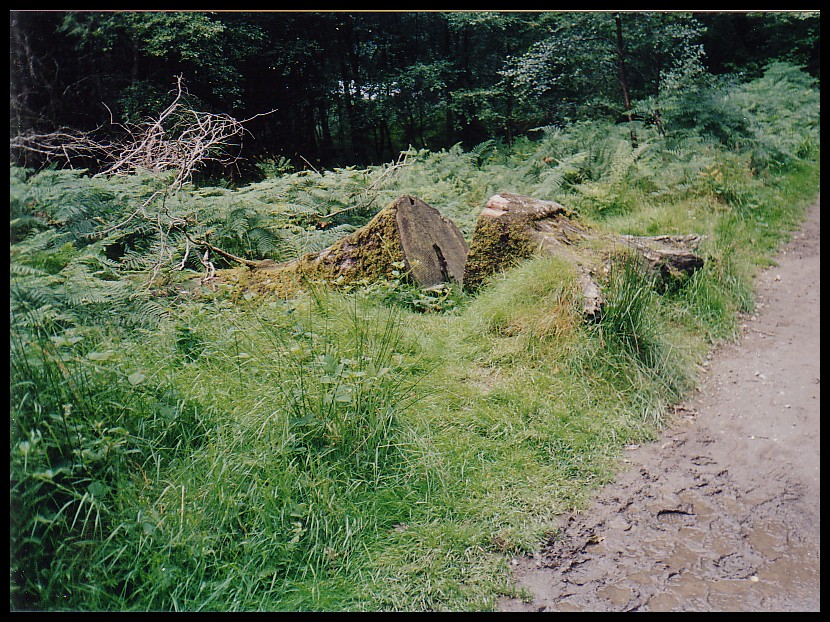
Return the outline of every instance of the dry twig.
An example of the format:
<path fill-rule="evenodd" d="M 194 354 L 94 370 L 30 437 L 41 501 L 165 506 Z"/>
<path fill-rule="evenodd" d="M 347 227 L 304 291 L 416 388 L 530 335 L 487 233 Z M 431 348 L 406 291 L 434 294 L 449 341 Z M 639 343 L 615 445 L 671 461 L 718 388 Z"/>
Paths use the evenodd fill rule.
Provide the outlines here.
<path fill-rule="evenodd" d="M 137 124 L 116 123 L 110 110 L 110 124 L 119 130 L 121 138 L 112 142 L 103 142 L 95 138 L 96 132 L 84 132 L 68 129 L 62 129 L 47 133 L 30 133 L 10 138 L 11 151 L 27 151 L 43 155 L 48 160 L 64 159 L 69 165 L 79 157 L 93 158 L 101 167 L 100 175 L 123 175 L 145 170 L 156 172 L 175 171 L 176 175 L 169 189 L 174 192 L 192 180 L 193 174 L 211 160 L 225 165 L 234 163 L 239 157 L 226 153 L 229 147 L 241 144 L 241 140 L 246 131 L 244 124 L 262 114 L 240 121 L 227 114 L 200 112 L 187 107 L 183 101 L 187 93 L 182 76 L 177 76 L 174 100 L 156 117 Z"/>

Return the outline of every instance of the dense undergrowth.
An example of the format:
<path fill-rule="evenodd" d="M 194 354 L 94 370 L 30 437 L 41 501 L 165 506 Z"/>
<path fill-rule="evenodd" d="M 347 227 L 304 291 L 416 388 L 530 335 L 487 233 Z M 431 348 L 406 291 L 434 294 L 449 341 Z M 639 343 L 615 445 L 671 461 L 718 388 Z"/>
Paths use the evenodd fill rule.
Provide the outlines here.
<path fill-rule="evenodd" d="M 506 562 L 554 535 L 557 515 L 583 505 L 594 487 L 612 480 L 623 445 L 652 438 L 664 423 L 666 410 L 694 387 L 696 364 L 716 342 L 735 337 L 738 314 L 753 310 L 752 277 L 801 219 L 819 187 L 819 91 L 809 78 L 791 66 L 773 65 L 761 80 L 724 86 L 664 112 L 665 137 L 656 128 L 637 125 L 637 146 L 630 144 L 630 127 L 598 123 L 542 128 L 508 146 L 491 140 L 471 150 L 411 151 L 395 164 L 367 169 L 279 173 L 242 188 L 201 187 L 169 194 L 164 176 L 88 177 L 83 171 L 10 169 L 10 608 L 14 610 L 487 610 L 500 594 L 512 594 Z M 328 245 L 402 193 L 415 194 L 454 220 L 468 238 L 486 198 L 500 190 L 557 200 L 603 229 L 630 234 L 699 233 L 706 266 L 672 291 L 658 292 L 635 264 L 618 263 L 604 287 L 608 303 L 598 323 L 583 322 L 574 274 L 555 257 L 533 259 L 497 276 L 473 296 L 455 288 L 424 293 L 402 278 L 335 289 L 320 284 L 288 301 L 247 294 L 232 298 L 214 281 L 200 282 L 209 266 L 190 240 L 204 240 L 238 257 L 282 261 Z"/>

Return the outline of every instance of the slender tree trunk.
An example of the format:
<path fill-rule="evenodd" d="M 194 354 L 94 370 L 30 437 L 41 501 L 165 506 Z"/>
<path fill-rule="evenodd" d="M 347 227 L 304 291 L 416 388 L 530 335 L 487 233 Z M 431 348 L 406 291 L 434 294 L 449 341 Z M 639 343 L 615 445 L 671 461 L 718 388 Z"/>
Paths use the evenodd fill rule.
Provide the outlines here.
<path fill-rule="evenodd" d="M 139 79 L 140 60 L 140 56 L 137 44 L 134 42 L 130 42 L 131 63 L 130 76 L 131 84 L 136 85 Z"/>
<path fill-rule="evenodd" d="M 362 162 L 365 158 L 365 147 L 363 127 L 359 119 L 358 108 L 359 103 L 355 103 L 355 96 L 359 97 L 360 89 L 358 77 L 359 60 L 356 53 L 351 22 L 347 19 L 342 26 L 341 31 L 342 35 L 340 41 L 342 45 L 340 66 L 344 95 L 344 101 L 348 119 L 352 150 L 351 156 Z"/>
<path fill-rule="evenodd" d="M 625 61 L 625 48 L 622 30 L 622 22 L 620 13 L 615 13 L 617 59 L 618 75 L 627 117 L 630 125 L 630 136 L 632 147 L 636 148 L 637 144 L 637 137 L 633 128 L 633 115 L 631 111 L 631 107 L 628 82 Z"/>
<path fill-rule="evenodd" d="M 348 114 L 345 108 L 345 97 L 341 97 L 337 103 L 337 148 L 336 146 L 337 158 L 346 151 L 347 144 L 348 140 L 346 136 L 346 127 L 348 124 Z"/>
<path fill-rule="evenodd" d="M 346 113 L 346 118 L 349 128 L 349 134 L 353 155 L 356 155 L 360 149 L 360 140 L 356 126 L 356 115 L 352 98 L 351 87 L 345 68 L 345 63 L 341 63 L 341 74 L 343 77 L 342 86 L 343 84 L 343 100 Z"/>
<path fill-rule="evenodd" d="M 408 142 L 413 145 L 417 144 L 416 134 L 415 133 L 415 123 L 413 115 L 410 106 L 407 106 L 405 122 L 405 129 L 407 137 Z"/>
<path fill-rule="evenodd" d="M 385 119 L 381 124 L 381 130 L 383 138 L 385 145 L 389 152 L 391 158 L 395 158 L 395 149 L 392 143 L 390 130 L 388 124 Z"/>
<path fill-rule="evenodd" d="M 313 107 L 308 107 L 303 111 L 304 117 L 304 126 L 303 133 L 308 137 L 309 145 L 308 143 L 309 156 L 319 164 L 321 154 L 320 149 L 320 145 L 317 132 L 314 111 Z"/>
<path fill-rule="evenodd" d="M 26 103 L 31 90 L 31 82 L 35 75 L 34 58 L 29 39 L 23 27 L 20 26 L 18 12 L 10 11 L 10 38 L 13 43 L 11 47 L 10 62 L 11 66 L 10 73 L 10 113 L 11 121 L 10 125 L 15 135 L 24 132 L 24 112 L 27 107 Z M 29 81 L 25 80 L 28 74 Z"/>
<path fill-rule="evenodd" d="M 424 133 L 425 121 L 424 109 L 424 105 L 422 101 L 420 101 L 416 104 L 418 115 L 417 113 L 418 121 L 417 128 L 418 134 L 421 142 L 421 146 L 426 146 L 427 144 Z"/>
<path fill-rule="evenodd" d="M 444 92 L 446 110 L 445 117 L 445 140 L 447 145 L 453 144 L 453 125 L 452 102 L 452 90 L 448 85 Z M 452 43 L 453 43 L 450 30 L 445 19 L 443 20 L 444 34 L 444 58 L 451 58 Z"/>
<path fill-rule="evenodd" d="M 660 80 L 661 68 L 658 64 L 656 75 L 655 100 L 654 121 L 660 135 L 665 138 L 666 134 L 662 121 L 659 104 L 660 88 Z"/>
<path fill-rule="evenodd" d="M 328 163 L 332 154 L 333 140 L 329 123 L 329 119 L 328 106 L 326 102 L 322 100 L 318 102 L 318 111 L 321 135 L 320 145 L 321 157 Z"/>

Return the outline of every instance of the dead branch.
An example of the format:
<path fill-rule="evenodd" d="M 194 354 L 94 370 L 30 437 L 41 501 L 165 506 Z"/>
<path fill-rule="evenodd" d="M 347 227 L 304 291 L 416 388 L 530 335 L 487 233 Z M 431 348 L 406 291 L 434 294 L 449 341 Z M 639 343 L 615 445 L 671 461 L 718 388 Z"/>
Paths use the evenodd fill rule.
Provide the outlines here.
<path fill-rule="evenodd" d="M 186 230 L 185 235 L 190 244 L 204 247 L 228 260 L 240 263 L 250 268 L 258 268 L 263 263 L 253 260 L 251 260 L 236 256 L 213 245 L 206 240 L 194 240 Z"/>
<path fill-rule="evenodd" d="M 25 133 L 10 138 L 10 151 L 25 151 L 46 156 L 47 160 L 65 160 L 69 165 L 76 157 L 89 157 L 99 161 L 106 160 L 112 149 L 112 144 L 96 141 L 90 134 L 66 128 L 62 128 L 56 131 L 45 133 Z"/>
<path fill-rule="evenodd" d="M 232 163 L 237 158 L 225 155 L 225 150 L 235 142 L 240 141 L 246 130 L 243 124 L 229 115 L 200 112 L 185 107 L 182 101 L 187 92 L 179 75 L 174 100 L 156 117 L 137 125 L 120 125 L 126 137 L 112 158 L 113 163 L 100 174 L 105 175 L 120 175 L 133 173 L 143 169 L 157 172 L 176 171 L 176 175 L 171 185 L 171 190 L 176 191 L 192 180 L 193 174 L 208 161 L 215 161 L 225 164 Z"/>
<path fill-rule="evenodd" d="M 155 172 L 175 171 L 175 176 L 169 187 L 170 192 L 176 192 L 192 180 L 194 174 L 208 162 L 212 161 L 227 165 L 235 162 L 239 157 L 227 153 L 229 147 L 240 144 L 246 131 L 244 122 L 275 112 L 261 113 L 240 122 L 228 114 L 219 114 L 196 111 L 186 106 L 184 100 L 187 93 L 181 74 L 177 78 L 173 100 L 161 113 L 138 124 L 116 123 L 108 106 L 111 126 L 116 127 L 121 138 L 112 142 L 104 142 L 95 138 L 95 132 L 83 132 L 66 129 L 41 134 L 31 133 L 10 138 L 10 150 L 36 152 L 49 160 L 64 159 L 70 166 L 74 158 L 87 157 L 95 159 L 103 167 L 99 175 L 125 175 L 144 170 Z"/>
<path fill-rule="evenodd" d="M 398 171 L 408 164 L 407 161 L 408 152 L 401 152 L 396 163 L 386 168 L 376 177 L 374 181 L 361 191 L 365 198 L 356 204 L 321 216 L 321 219 L 328 219 L 341 214 L 352 211 L 365 209 L 372 205 L 378 196 L 383 182 L 391 180 Z M 359 193 L 355 193 L 349 196 L 350 201 Z"/>
<path fill-rule="evenodd" d="M 201 281 L 203 284 L 208 282 L 214 279 L 216 274 L 215 267 L 209 258 L 209 250 L 205 250 L 204 256 L 199 257 L 201 262 L 205 268 L 205 275 Z"/>

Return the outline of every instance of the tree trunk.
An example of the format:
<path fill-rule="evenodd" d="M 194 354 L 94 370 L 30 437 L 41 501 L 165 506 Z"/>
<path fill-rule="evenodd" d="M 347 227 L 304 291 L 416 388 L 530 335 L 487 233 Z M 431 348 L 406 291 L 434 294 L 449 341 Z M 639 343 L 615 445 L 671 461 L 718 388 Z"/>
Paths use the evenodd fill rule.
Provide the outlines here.
<path fill-rule="evenodd" d="M 322 251 L 308 254 L 294 261 L 278 264 L 266 261 L 235 270 L 223 271 L 221 278 L 229 283 L 235 280 L 241 289 L 267 292 L 289 297 L 308 282 L 323 281 L 335 285 L 347 285 L 364 279 L 369 281 L 397 277 L 396 272 L 405 272 L 412 281 L 421 287 L 428 288 L 444 283 L 463 284 L 464 270 L 468 248 L 463 236 L 454 223 L 437 210 L 416 197 L 403 195 L 379 212 L 368 224 Z"/>
<path fill-rule="evenodd" d="M 628 81 L 625 63 L 625 48 L 622 30 L 622 22 L 620 13 L 615 13 L 616 39 L 617 62 L 618 70 L 618 75 L 622 91 L 623 99 L 630 130 L 630 137 L 632 148 L 637 148 L 637 138 L 633 128 L 633 116 L 631 112 L 631 107 Z"/>
<path fill-rule="evenodd" d="M 342 22 L 340 31 L 341 35 L 340 41 L 341 45 L 340 73 L 343 86 L 344 98 L 347 114 L 351 144 L 352 149 L 350 155 L 354 157 L 356 161 L 363 162 L 366 158 L 366 145 L 360 107 L 360 93 L 359 58 L 357 50 L 358 43 L 356 39 L 351 19 L 347 19 Z"/>
<path fill-rule="evenodd" d="M 490 198 L 478 219 L 470 244 L 464 275 L 464 287 L 470 290 L 476 290 L 492 275 L 535 255 L 544 254 L 561 256 L 575 266 L 584 298 L 583 310 L 587 316 L 596 316 L 604 302 L 597 278 L 607 276 L 612 262 L 615 258 L 626 253 L 634 253 L 643 258 L 645 269 L 652 273 L 662 287 L 687 277 L 703 265 L 703 259 L 693 252 L 702 240 L 698 235 L 674 236 L 620 236 L 597 231 L 578 221 L 570 211 L 558 203 L 510 193 L 501 193 Z"/>

